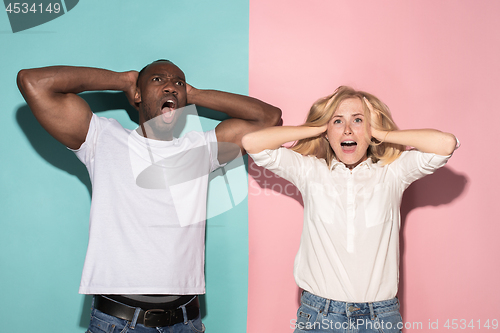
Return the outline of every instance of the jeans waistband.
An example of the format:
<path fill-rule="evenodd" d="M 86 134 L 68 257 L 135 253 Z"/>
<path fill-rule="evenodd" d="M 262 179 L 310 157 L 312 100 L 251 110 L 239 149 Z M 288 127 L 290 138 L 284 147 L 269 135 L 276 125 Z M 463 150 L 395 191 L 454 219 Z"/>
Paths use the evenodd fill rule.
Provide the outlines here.
<path fill-rule="evenodd" d="M 327 299 L 310 293 L 306 291 L 302 292 L 301 303 L 317 309 L 321 311 L 331 313 L 344 314 L 348 316 L 371 315 L 399 310 L 399 302 L 397 298 L 382 301 L 372 302 L 346 302 Z"/>

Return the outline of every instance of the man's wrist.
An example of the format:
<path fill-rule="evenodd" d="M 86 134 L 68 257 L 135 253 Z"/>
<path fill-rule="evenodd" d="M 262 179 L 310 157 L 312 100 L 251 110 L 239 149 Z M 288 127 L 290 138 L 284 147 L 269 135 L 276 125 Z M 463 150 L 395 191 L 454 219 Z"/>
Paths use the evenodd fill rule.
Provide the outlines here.
<path fill-rule="evenodd" d="M 125 72 L 116 72 L 118 80 L 119 83 L 120 81 L 121 86 L 119 90 L 124 91 L 129 91 L 131 87 L 135 87 L 137 84 L 137 76 L 134 76 L 134 71 L 127 71 Z"/>
<path fill-rule="evenodd" d="M 187 91 L 187 103 L 190 104 L 195 104 L 199 101 L 198 100 L 197 98 L 199 97 L 200 90 L 195 88 L 191 86 L 188 86 L 190 87 L 186 89 Z"/>

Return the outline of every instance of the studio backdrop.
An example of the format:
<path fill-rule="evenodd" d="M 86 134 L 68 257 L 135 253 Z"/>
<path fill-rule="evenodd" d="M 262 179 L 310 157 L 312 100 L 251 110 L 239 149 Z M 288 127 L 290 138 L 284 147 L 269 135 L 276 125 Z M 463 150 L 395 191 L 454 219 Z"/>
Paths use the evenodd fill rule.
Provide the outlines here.
<path fill-rule="evenodd" d="M 187 82 L 200 89 L 215 89 L 254 96 L 282 109 L 285 126 L 301 124 L 314 100 L 332 93 L 340 84 L 371 92 L 388 105 L 399 128 L 434 128 L 455 134 L 462 144 L 444 168 L 410 186 L 402 200 L 400 299 L 406 332 L 500 331 L 499 279 L 500 227 L 498 157 L 496 148 L 500 118 L 498 95 L 500 84 L 500 24 L 497 19 L 500 8 L 498 1 L 459 1 L 333 0 L 287 1 L 283 0 L 145 1 L 28 1 L 17 3 L 4 0 L 5 10 L 0 16 L 0 83 L 4 124 L 1 134 L 0 211 L 2 238 L 0 244 L 1 332 L 86 332 L 92 297 L 77 294 L 88 240 L 88 219 L 92 191 L 86 169 L 71 152 L 47 134 L 36 121 L 17 88 L 16 75 L 20 69 L 53 65 L 71 65 L 99 67 L 117 71 L 136 70 L 157 59 L 170 59 L 186 73 Z M 210 191 L 206 239 L 206 295 L 201 298 L 207 332 L 291 333 L 294 327 L 301 290 L 295 284 L 292 272 L 302 226 L 302 198 L 294 186 L 245 159 L 245 164 L 226 174 L 216 174 Z M 137 115 L 121 93 L 107 92 L 82 94 L 97 115 L 116 118 L 125 128 L 136 128 Z M 215 128 L 219 119 L 203 118 L 203 129 Z"/>

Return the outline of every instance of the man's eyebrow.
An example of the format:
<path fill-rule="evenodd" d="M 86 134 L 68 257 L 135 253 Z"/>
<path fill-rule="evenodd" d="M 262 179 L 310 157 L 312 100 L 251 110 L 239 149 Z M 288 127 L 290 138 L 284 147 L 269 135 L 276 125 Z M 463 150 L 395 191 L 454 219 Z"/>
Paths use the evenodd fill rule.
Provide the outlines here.
<path fill-rule="evenodd" d="M 169 77 L 177 79 L 184 81 L 185 81 L 185 79 L 177 75 L 168 75 L 164 73 L 153 73 L 150 75 L 151 77 L 156 76 Z"/>

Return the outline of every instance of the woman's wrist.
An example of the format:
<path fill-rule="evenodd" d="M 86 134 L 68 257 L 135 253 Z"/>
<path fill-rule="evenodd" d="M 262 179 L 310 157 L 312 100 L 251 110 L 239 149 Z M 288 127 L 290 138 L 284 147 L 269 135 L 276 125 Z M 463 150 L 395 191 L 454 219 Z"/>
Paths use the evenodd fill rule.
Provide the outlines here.
<path fill-rule="evenodd" d="M 299 126 L 302 127 L 306 127 L 309 135 L 307 136 L 310 137 L 315 137 L 320 135 L 326 132 L 327 128 L 327 125 L 323 125 L 325 126 Z"/>
<path fill-rule="evenodd" d="M 386 142 L 388 142 L 387 141 L 389 134 L 392 131 L 387 131 L 375 130 L 372 128 L 371 134 L 372 132 L 372 137 L 374 138 L 381 143 Z"/>

